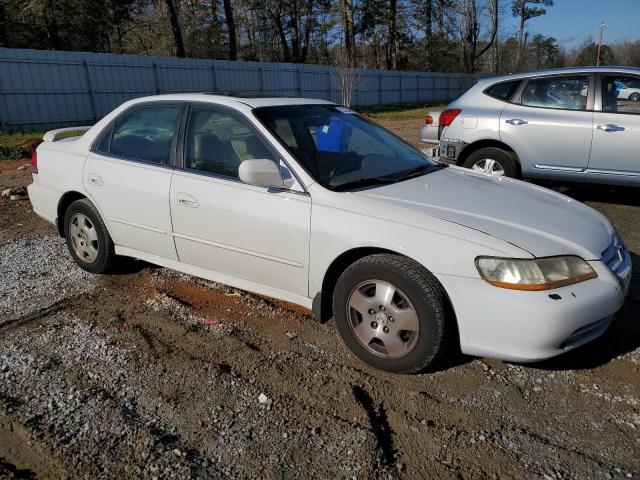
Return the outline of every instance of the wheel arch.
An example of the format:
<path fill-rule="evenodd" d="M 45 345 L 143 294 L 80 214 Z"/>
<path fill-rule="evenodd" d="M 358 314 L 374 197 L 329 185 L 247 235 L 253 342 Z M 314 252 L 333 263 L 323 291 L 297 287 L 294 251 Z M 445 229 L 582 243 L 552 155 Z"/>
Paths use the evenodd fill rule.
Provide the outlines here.
<path fill-rule="evenodd" d="M 56 222 L 59 233 L 61 237 L 64 237 L 64 218 L 66 211 L 71 204 L 76 201 L 83 199 L 88 198 L 86 195 L 77 191 L 68 191 L 62 195 L 58 203 L 57 210 L 57 217 Z"/>
<path fill-rule="evenodd" d="M 420 263 L 408 256 L 393 250 L 377 247 L 358 247 L 345 251 L 333 260 L 325 272 L 322 284 L 321 291 L 314 296 L 312 309 L 318 323 L 326 323 L 333 315 L 333 297 L 336 284 L 342 273 L 352 264 L 358 260 L 367 256 L 375 254 L 390 254 L 404 257 Z M 456 313 L 453 305 L 448 293 L 442 284 L 438 281 L 446 300 L 448 313 L 453 320 L 452 324 L 454 329 L 453 335 L 457 340 L 459 345 L 459 330 Z"/>
<path fill-rule="evenodd" d="M 514 149 L 507 144 L 499 140 L 488 139 L 484 140 L 480 140 L 467 145 L 461 152 L 455 164 L 462 167 L 464 163 L 471 154 L 483 148 L 497 148 L 506 151 L 512 155 L 518 168 L 518 173 L 522 176 L 522 168 L 520 160 Z"/>

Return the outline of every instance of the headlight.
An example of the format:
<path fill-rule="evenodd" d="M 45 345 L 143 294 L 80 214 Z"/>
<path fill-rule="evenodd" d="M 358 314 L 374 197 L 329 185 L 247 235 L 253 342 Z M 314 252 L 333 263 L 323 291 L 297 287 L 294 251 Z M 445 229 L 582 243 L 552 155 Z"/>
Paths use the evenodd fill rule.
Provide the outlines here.
<path fill-rule="evenodd" d="M 477 269 L 485 281 L 497 287 L 521 290 L 536 291 L 552 289 L 577 283 L 597 277 L 597 274 L 586 261 L 576 256 L 560 256 L 534 259 L 518 259 L 487 257 L 477 257 L 476 262 Z"/>

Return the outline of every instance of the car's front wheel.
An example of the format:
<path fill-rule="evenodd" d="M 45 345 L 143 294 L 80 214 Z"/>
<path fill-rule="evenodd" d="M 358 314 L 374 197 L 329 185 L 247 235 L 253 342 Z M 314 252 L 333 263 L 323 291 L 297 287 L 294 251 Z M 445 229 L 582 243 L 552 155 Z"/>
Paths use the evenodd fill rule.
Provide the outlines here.
<path fill-rule="evenodd" d="M 64 233 L 69 252 L 77 264 L 82 268 L 93 273 L 105 273 L 113 269 L 117 263 L 113 242 L 102 219 L 94 205 L 87 199 L 82 199 L 74 202 L 68 207 L 64 217 Z"/>
<path fill-rule="evenodd" d="M 493 176 L 505 176 L 515 178 L 518 176 L 518 171 L 517 164 L 511 153 L 498 148 L 491 147 L 487 147 L 476 150 L 469 155 L 464 162 L 463 166 L 471 169 L 477 172 Z"/>
<path fill-rule="evenodd" d="M 640 101 L 640 93 L 639 93 L 635 92 L 637 93 L 633 93 L 629 96 L 629 100 L 634 101 Z"/>
<path fill-rule="evenodd" d="M 450 326 L 447 322 L 445 295 L 438 281 L 423 267 L 414 261 L 405 257 L 388 254 L 376 254 L 362 258 L 346 269 L 337 282 L 334 294 L 333 309 L 340 334 L 350 350 L 366 363 L 376 368 L 397 373 L 414 373 L 433 365 L 445 351 Z"/>

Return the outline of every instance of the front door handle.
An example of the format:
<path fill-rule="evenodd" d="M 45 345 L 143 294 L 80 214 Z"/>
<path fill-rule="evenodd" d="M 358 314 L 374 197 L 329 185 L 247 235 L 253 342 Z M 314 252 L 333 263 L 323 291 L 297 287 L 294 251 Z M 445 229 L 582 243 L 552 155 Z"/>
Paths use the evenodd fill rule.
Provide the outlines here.
<path fill-rule="evenodd" d="M 103 182 L 102 178 L 98 175 L 94 174 L 89 174 L 88 176 L 88 180 L 91 185 L 98 186 L 102 186 Z"/>
<path fill-rule="evenodd" d="M 178 193 L 177 196 L 177 200 L 178 204 L 184 206 L 192 208 L 196 208 L 200 205 L 199 204 L 197 200 L 194 196 L 188 194 L 182 193 Z"/>
<path fill-rule="evenodd" d="M 606 132 L 616 132 L 623 131 L 626 129 L 623 127 L 618 125 L 612 124 L 606 124 L 602 125 L 597 125 L 596 129 Z"/>
<path fill-rule="evenodd" d="M 516 126 L 528 124 L 528 121 L 521 119 L 515 118 L 517 119 L 508 119 L 507 118 L 506 123 Z"/>

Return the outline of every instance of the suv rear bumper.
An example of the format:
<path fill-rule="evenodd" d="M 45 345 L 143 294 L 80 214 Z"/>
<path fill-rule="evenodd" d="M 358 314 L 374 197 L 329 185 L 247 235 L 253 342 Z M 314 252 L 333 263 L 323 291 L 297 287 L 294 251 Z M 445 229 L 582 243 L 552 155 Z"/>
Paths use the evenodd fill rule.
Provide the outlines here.
<path fill-rule="evenodd" d="M 468 144 L 468 143 L 461 140 L 457 140 L 441 139 L 439 147 L 439 158 L 453 163 L 457 163 L 461 153 Z"/>

